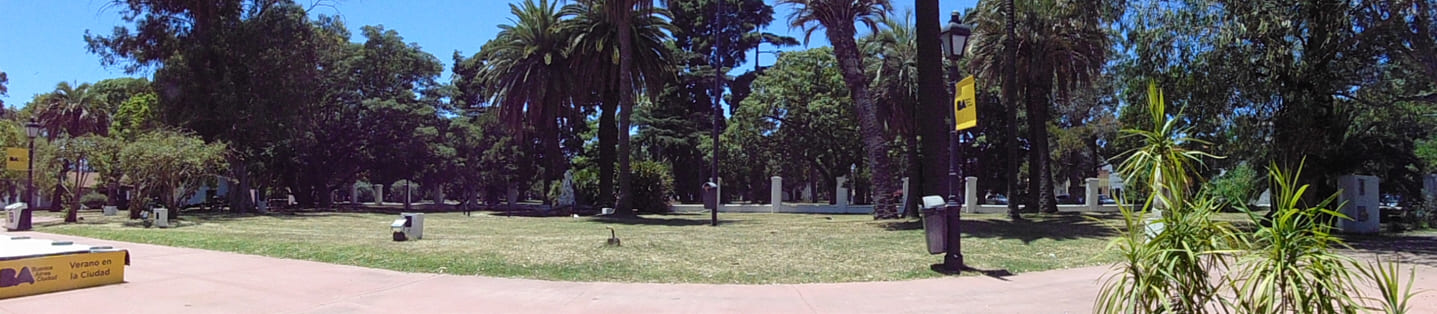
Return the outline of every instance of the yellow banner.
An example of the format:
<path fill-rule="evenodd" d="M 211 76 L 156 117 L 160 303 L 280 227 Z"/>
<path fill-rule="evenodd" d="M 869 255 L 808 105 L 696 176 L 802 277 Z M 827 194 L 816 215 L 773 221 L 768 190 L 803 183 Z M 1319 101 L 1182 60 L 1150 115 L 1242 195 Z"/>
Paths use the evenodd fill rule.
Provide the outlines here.
<path fill-rule="evenodd" d="M 955 89 L 956 93 L 954 102 L 955 126 L 956 131 L 976 127 L 978 122 L 976 110 L 976 98 L 975 79 L 972 75 L 956 83 Z"/>
<path fill-rule="evenodd" d="M 0 261 L 0 299 L 117 283 L 123 282 L 127 251 L 109 251 L 48 256 Z"/>
<path fill-rule="evenodd" d="M 29 153 L 28 149 L 22 148 L 15 148 L 11 147 L 5 149 L 7 157 L 5 166 L 7 170 L 25 171 L 29 170 Z"/>

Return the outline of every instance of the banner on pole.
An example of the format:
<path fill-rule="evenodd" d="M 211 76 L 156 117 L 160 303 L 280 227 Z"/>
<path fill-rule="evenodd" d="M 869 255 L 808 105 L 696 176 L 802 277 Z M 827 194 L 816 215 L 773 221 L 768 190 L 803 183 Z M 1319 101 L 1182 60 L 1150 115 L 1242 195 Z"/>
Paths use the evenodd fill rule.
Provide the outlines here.
<path fill-rule="evenodd" d="M 975 79 L 973 76 L 969 76 L 957 83 L 955 89 L 956 93 L 954 103 L 955 125 L 955 129 L 960 131 L 970 128 L 976 127 L 978 122 L 976 111 L 976 98 Z"/>

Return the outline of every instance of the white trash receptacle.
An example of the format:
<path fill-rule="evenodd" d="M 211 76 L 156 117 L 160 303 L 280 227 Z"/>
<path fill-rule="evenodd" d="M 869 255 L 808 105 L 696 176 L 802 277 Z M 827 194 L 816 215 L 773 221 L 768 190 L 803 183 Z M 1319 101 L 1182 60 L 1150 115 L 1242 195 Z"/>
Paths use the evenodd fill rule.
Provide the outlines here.
<path fill-rule="evenodd" d="M 405 234 L 408 239 L 414 240 L 423 238 L 423 233 L 424 213 L 401 213 L 401 217 L 409 220 L 410 224 L 409 226 L 405 228 Z"/>
<path fill-rule="evenodd" d="M 169 227 L 168 220 L 168 208 L 153 208 L 155 226 L 163 228 Z"/>
<path fill-rule="evenodd" d="M 6 218 L 5 227 L 8 230 L 15 230 L 19 228 L 19 223 L 22 211 L 28 206 L 26 203 L 13 203 L 5 206 L 5 214 Z"/>

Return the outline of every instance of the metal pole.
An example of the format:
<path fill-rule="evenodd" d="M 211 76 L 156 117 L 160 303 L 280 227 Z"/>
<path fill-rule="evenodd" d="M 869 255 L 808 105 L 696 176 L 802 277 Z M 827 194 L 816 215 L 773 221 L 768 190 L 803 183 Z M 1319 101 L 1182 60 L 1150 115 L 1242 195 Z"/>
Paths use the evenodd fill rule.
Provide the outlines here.
<path fill-rule="evenodd" d="M 949 160 L 948 185 L 948 199 L 945 212 L 947 229 L 944 262 L 944 267 L 951 271 L 959 271 L 963 269 L 964 262 L 961 250 L 961 208 L 956 191 L 960 171 L 957 162 L 961 153 L 961 140 L 957 128 L 956 111 L 949 115 L 954 119 L 950 131 L 949 150 L 950 156 Z M 957 73 L 955 65 L 950 73 Z M 955 90 L 955 94 L 962 91 Z"/>
<path fill-rule="evenodd" d="M 26 193 L 25 198 L 26 206 L 22 209 L 16 231 L 24 231 L 31 230 L 32 226 L 32 208 L 34 205 L 34 194 L 33 175 L 34 171 L 33 167 L 34 161 L 34 137 L 29 138 L 28 165 L 28 175 Z"/>
<path fill-rule="evenodd" d="M 713 147 L 711 162 L 712 177 L 716 185 L 720 183 L 719 156 L 720 149 L 719 140 L 719 127 L 722 110 L 720 104 L 722 97 L 722 82 L 723 78 L 722 67 L 722 33 L 724 22 L 723 5 L 725 1 L 716 1 L 717 8 L 716 13 L 717 17 L 713 29 L 716 44 L 714 48 L 714 68 L 715 72 L 713 98 L 713 116 L 711 132 Z M 714 205 L 711 209 L 711 226 L 718 226 L 718 208 L 721 203 L 721 188 L 715 188 Z"/>

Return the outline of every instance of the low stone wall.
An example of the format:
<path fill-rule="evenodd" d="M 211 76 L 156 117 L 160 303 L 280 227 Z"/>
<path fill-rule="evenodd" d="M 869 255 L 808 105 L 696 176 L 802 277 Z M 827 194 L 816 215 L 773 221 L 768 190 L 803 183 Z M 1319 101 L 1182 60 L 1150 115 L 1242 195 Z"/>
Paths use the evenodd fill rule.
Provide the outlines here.
<path fill-rule="evenodd" d="M 852 205 L 844 206 L 824 204 L 804 204 L 784 203 L 776 212 L 770 204 L 725 204 L 721 206 L 720 212 L 725 213 L 794 213 L 817 214 L 873 214 L 873 209 L 871 205 Z M 1059 212 L 1119 212 L 1119 206 L 1111 204 L 1092 207 L 1085 205 L 1058 205 Z M 965 206 L 963 213 L 992 214 L 1007 213 L 1007 205 L 978 205 L 973 207 Z M 674 213 L 705 213 L 710 211 L 701 204 L 677 204 L 672 206 Z"/>
<path fill-rule="evenodd" d="M 803 204 L 785 203 L 776 210 L 770 204 L 723 204 L 720 208 L 720 212 L 727 213 L 797 213 L 820 214 L 873 214 L 873 209 L 871 205 L 850 205 L 846 206 L 823 204 Z M 686 213 L 709 212 L 702 204 L 677 204 L 672 206 L 674 213 Z"/>

